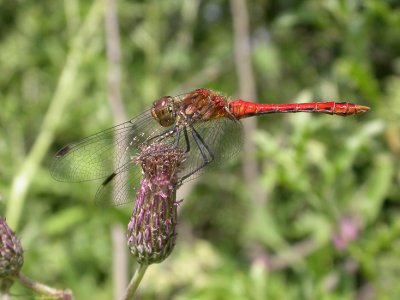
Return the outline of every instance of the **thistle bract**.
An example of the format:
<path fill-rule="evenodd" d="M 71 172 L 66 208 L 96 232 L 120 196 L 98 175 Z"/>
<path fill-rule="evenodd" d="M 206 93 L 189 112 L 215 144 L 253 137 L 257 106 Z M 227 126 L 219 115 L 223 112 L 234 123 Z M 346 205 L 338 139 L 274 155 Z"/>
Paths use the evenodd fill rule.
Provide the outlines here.
<path fill-rule="evenodd" d="M 5 220 L 5 219 L 0 217 L 0 281 L 1 289 L 4 289 L 8 287 L 12 284 L 12 277 L 17 277 L 23 264 L 23 250 L 19 240 L 16 236 L 14 232 L 10 229 Z"/>
<path fill-rule="evenodd" d="M 184 154 L 182 150 L 171 145 L 163 143 L 156 143 L 142 148 L 139 155 L 133 159 L 135 163 L 140 164 L 143 170 L 143 178 L 137 192 L 132 216 L 128 226 L 128 245 L 132 253 L 140 264 L 146 264 L 159 263 L 169 256 L 174 247 L 176 239 L 177 209 L 176 190 L 179 184 L 178 173 L 181 169 L 184 158 Z"/>

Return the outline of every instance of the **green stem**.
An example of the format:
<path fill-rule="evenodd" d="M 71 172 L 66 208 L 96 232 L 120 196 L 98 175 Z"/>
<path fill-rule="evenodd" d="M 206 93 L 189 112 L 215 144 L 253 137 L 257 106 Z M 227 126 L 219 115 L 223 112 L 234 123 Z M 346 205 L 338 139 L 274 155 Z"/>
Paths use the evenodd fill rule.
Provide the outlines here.
<path fill-rule="evenodd" d="M 9 292 L 7 291 L 2 291 L 0 294 L 0 299 L 3 300 L 9 300 L 11 299 L 10 296 Z"/>
<path fill-rule="evenodd" d="M 43 296 L 49 296 L 54 299 L 73 299 L 72 291 L 68 290 L 59 290 L 55 289 L 33 280 L 20 273 L 18 277 L 19 280 L 21 284 L 30 289 Z"/>
<path fill-rule="evenodd" d="M 148 265 L 146 264 L 140 264 L 138 269 L 136 269 L 136 271 L 131 280 L 126 290 L 126 291 L 125 295 L 123 299 L 126 300 L 132 299 L 147 269 Z"/>
<path fill-rule="evenodd" d="M 71 44 L 71 49 L 68 55 L 48 110 L 44 118 L 40 132 L 30 152 L 21 166 L 20 170 L 14 178 L 12 185 L 6 214 L 8 224 L 16 230 L 18 225 L 23 208 L 27 192 L 41 161 L 46 154 L 53 140 L 55 132 L 61 120 L 70 97 L 81 62 L 86 49 L 88 40 L 99 30 L 104 6 L 103 0 L 96 0 L 93 4 L 82 27 Z"/>

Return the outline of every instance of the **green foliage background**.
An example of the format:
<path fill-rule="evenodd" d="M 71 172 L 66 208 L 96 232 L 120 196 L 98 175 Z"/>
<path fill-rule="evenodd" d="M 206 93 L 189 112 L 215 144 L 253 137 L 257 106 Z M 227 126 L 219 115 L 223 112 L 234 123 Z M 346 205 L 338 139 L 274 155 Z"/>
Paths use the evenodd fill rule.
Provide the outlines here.
<path fill-rule="evenodd" d="M 370 106 L 372 111 L 360 116 L 345 118 L 302 114 L 274 115 L 258 118 L 258 129 L 247 136 L 257 147 L 251 158 L 259 165 L 259 176 L 255 182 L 266 194 L 260 206 L 245 182 L 240 158 L 200 178 L 185 197 L 181 209 L 177 247 L 165 262 L 150 267 L 141 286 L 141 299 L 398 299 L 400 266 L 400 168 L 400 2 L 393 0 L 339 1 L 295 0 L 273 1 L 247 1 L 250 20 L 251 55 L 258 96 L 258 102 L 276 102 L 344 100 Z M 100 209 L 93 204 L 93 196 L 100 182 L 68 183 L 55 182 L 49 175 L 49 161 L 60 146 L 111 126 L 113 122 L 107 95 L 107 63 L 102 2 L 70 0 L 60 1 L 16 1 L 0 0 L 0 188 L 1 210 L 21 238 L 25 251 L 24 274 L 55 287 L 72 289 L 77 299 L 112 299 L 112 244 L 110 226 L 116 223 L 126 226 L 130 216 L 130 205 L 120 209 Z M 121 91 L 127 115 L 134 116 L 151 105 L 152 101 L 164 95 L 181 93 L 199 87 L 216 89 L 234 97 L 239 91 L 235 66 L 232 15 L 229 1 L 150 0 L 118 2 L 122 59 Z M 339 249 L 333 241 L 346 231 L 346 224 L 357 232 Z M 17 295 L 27 293 L 23 287 L 15 286 L 12 291 Z M 18 196 L 18 190 L 26 184 L 26 195 Z M 132 260 L 130 270 L 136 267 Z"/>

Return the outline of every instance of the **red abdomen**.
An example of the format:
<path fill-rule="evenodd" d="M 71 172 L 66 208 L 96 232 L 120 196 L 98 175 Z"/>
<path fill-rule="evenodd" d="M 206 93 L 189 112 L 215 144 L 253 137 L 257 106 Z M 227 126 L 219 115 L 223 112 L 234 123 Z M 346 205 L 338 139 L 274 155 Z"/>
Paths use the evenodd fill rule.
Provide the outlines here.
<path fill-rule="evenodd" d="M 279 104 L 266 104 L 249 102 L 241 100 L 236 100 L 229 103 L 229 110 L 235 117 L 239 119 L 257 115 L 273 113 L 294 113 L 298 112 L 321 113 L 336 115 L 346 116 L 359 114 L 368 111 L 369 107 L 346 102 L 319 102 L 301 103 Z"/>

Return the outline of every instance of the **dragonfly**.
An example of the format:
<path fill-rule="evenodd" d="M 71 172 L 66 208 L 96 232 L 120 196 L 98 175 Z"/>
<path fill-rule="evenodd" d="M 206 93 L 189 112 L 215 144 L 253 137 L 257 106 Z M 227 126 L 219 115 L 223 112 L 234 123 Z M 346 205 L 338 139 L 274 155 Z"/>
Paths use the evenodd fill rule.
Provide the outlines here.
<path fill-rule="evenodd" d="M 370 107 L 346 102 L 320 102 L 277 104 L 267 104 L 250 102 L 239 99 L 231 101 L 221 93 L 204 88 L 200 88 L 190 92 L 175 96 L 165 96 L 155 101 L 150 108 L 128 121 L 116 126 L 94 134 L 75 143 L 69 144 L 60 149 L 56 154 L 51 167 L 51 174 L 57 181 L 78 182 L 99 179 L 103 180 L 95 195 L 95 202 L 102 206 L 115 206 L 134 201 L 135 192 L 139 185 L 141 174 L 140 166 L 133 162 L 143 148 L 156 143 L 167 143 L 180 148 L 186 153 L 186 160 L 178 175 L 181 183 L 196 177 L 203 171 L 206 166 L 220 164 L 235 157 L 239 152 L 244 139 L 241 119 L 265 114 L 306 112 L 345 116 L 357 115 L 368 111 Z"/>

